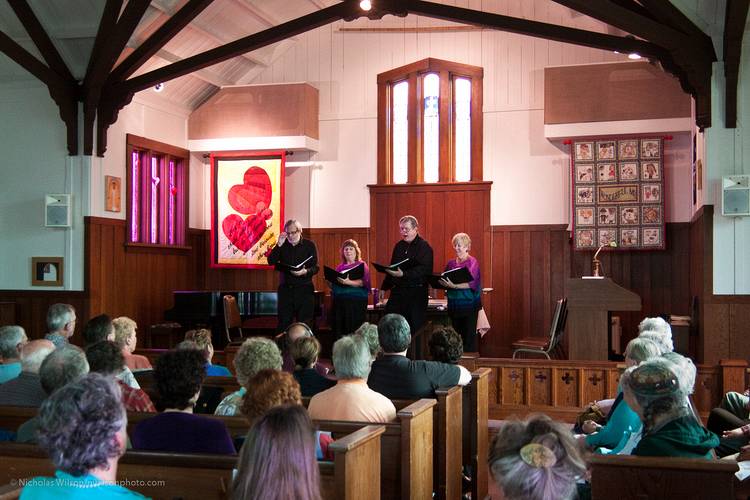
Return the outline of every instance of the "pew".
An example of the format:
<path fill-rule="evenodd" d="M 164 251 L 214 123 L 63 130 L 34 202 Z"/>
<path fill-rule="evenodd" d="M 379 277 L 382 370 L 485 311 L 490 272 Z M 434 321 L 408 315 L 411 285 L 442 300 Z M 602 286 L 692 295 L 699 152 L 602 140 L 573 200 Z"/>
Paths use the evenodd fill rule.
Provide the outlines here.
<path fill-rule="evenodd" d="M 156 499 L 187 498 L 218 499 L 228 498 L 232 480 L 232 471 L 236 467 L 237 457 L 231 456 L 133 451 L 127 451 L 118 463 L 118 481 L 127 481 L 123 485 L 142 494 Z M 334 462 L 319 462 L 322 497 L 328 500 L 375 500 L 380 498 L 380 439 L 385 430 L 383 426 L 372 425 L 360 428 L 330 444 L 334 457 Z M 53 476 L 54 469 L 45 452 L 36 446 L 16 443 L 0 443 L 0 463 L 4 464 L 0 469 L 0 484 L 13 485 L 12 481 L 41 475 Z M 8 494 L 13 494 L 15 490 L 8 487 Z"/>
<path fill-rule="evenodd" d="M 473 499 L 485 499 L 488 494 L 488 463 L 489 443 L 488 414 L 489 410 L 488 401 L 489 382 L 491 370 L 487 368 L 480 368 L 472 372 L 472 382 L 463 388 L 463 427 L 464 431 L 463 444 L 463 463 L 471 466 L 472 474 L 471 491 Z"/>
<path fill-rule="evenodd" d="M 729 461 L 668 457 L 643 457 L 616 455 L 592 455 L 589 461 L 591 473 L 592 499 L 596 500 L 681 498 L 679 499 L 735 499 L 735 473 L 738 469 L 737 463 Z"/>

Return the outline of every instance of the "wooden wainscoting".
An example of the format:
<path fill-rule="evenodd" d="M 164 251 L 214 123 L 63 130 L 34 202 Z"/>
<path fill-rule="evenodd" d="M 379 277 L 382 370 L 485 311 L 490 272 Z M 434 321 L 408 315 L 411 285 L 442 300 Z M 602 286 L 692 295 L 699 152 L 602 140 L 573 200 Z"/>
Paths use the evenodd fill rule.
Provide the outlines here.
<path fill-rule="evenodd" d="M 626 368 L 624 364 L 614 362 L 488 358 L 484 357 L 472 358 L 464 357 L 460 363 L 471 371 L 480 368 L 489 368 L 491 372 L 489 380 L 489 419 L 504 419 L 512 415 L 524 416 L 536 412 L 546 413 L 555 419 L 572 422 L 585 405 L 593 401 L 616 397 L 620 374 Z M 741 392 L 745 389 L 747 362 L 742 360 L 731 360 L 718 365 L 698 365 L 693 401 L 705 422 L 711 409 L 717 406 L 724 392 L 732 390 Z"/>
<path fill-rule="evenodd" d="M 0 290 L 0 302 L 8 304 L 5 307 L 13 311 L 12 323 L 23 326 L 29 338 L 34 339 L 41 338 L 48 332 L 46 324 L 46 316 L 49 306 L 56 303 L 64 303 L 71 304 L 76 310 L 78 320 L 72 342 L 80 344 L 82 339 L 81 335 L 85 319 L 89 317 L 89 301 L 87 292 L 62 290 L 47 291 L 27 290 Z M 9 315 L 0 325 L 11 324 L 11 319 Z"/>

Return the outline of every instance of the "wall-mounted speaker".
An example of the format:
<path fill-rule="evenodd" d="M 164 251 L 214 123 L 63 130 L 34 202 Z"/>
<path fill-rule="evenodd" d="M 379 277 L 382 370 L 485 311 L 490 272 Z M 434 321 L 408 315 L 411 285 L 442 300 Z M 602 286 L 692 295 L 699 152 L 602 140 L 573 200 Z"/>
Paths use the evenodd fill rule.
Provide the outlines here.
<path fill-rule="evenodd" d="M 47 194 L 45 197 L 45 227 L 71 227 L 71 194 Z"/>
<path fill-rule="evenodd" d="M 722 215 L 729 216 L 750 216 L 750 175 L 735 175 L 722 177 Z"/>

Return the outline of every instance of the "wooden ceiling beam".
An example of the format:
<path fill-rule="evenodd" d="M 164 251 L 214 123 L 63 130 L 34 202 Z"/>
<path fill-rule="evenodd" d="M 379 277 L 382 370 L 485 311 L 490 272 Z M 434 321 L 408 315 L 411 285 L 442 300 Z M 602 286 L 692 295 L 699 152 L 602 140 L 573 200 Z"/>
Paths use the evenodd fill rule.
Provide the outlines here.
<path fill-rule="evenodd" d="M 123 94 L 134 93 L 152 86 L 158 83 L 168 81 L 192 72 L 227 60 L 249 51 L 255 50 L 341 19 L 352 14 L 354 3 L 350 2 L 344 2 L 300 17 L 282 24 L 237 40 L 224 45 L 184 59 L 180 61 L 119 83 L 112 85 L 111 90 L 114 94 Z"/>
<path fill-rule="evenodd" d="M 6 34 L 0 31 L 0 51 L 49 87 L 56 87 L 63 88 L 69 83 L 30 53 Z"/>
<path fill-rule="evenodd" d="M 724 68 L 726 90 L 725 109 L 725 127 L 730 128 L 736 128 L 737 116 L 737 90 L 743 37 L 750 4 L 750 0 L 727 0 L 725 15 L 725 23 L 723 44 Z"/>
<path fill-rule="evenodd" d="M 669 1 L 659 0 L 640 0 L 640 2 L 646 10 L 652 14 L 653 19 L 672 28 L 681 32 L 703 46 L 704 51 L 709 55 L 712 61 L 716 61 L 716 55 L 711 38 Z"/>
<path fill-rule="evenodd" d="M 39 51 L 49 67 L 53 71 L 65 80 L 72 81 L 76 81 L 48 35 L 26 0 L 9 0 L 9 3 L 19 20 Z"/>
<path fill-rule="evenodd" d="M 120 12 L 122 8 L 123 0 L 106 0 L 106 2 L 98 28 L 91 54 L 88 63 L 86 71 L 86 75 L 90 75 L 97 61 L 101 58 L 106 46 L 105 38 L 115 29 Z"/>
<path fill-rule="evenodd" d="M 633 39 L 524 19 L 419 0 L 404 0 L 402 5 L 411 13 L 428 17 L 486 27 L 498 30 L 560 42 L 580 45 L 603 50 L 625 52 L 637 52 L 647 57 L 658 57 L 661 53 L 660 49 L 647 41 Z"/>
<path fill-rule="evenodd" d="M 165 22 L 145 41 L 137 48 L 123 61 L 112 72 L 107 79 L 110 82 L 122 81 L 129 77 L 151 57 L 157 53 L 167 43 L 205 9 L 214 0 L 189 0 L 182 8 Z"/>

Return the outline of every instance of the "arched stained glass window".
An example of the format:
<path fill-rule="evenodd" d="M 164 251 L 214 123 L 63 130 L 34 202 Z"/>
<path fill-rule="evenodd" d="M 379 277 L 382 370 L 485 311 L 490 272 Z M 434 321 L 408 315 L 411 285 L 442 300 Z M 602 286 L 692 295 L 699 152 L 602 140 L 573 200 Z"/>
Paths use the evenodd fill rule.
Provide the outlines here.
<path fill-rule="evenodd" d="M 440 142 L 439 131 L 440 127 L 439 110 L 439 98 L 440 82 L 437 74 L 432 73 L 424 76 L 423 81 L 423 158 L 424 183 L 434 183 L 439 181 L 439 150 Z"/>
<path fill-rule="evenodd" d="M 465 78 L 456 78 L 454 84 L 454 91 L 455 101 L 454 105 L 455 123 L 455 180 L 459 182 L 465 182 L 471 180 L 471 81 Z"/>
<path fill-rule="evenodd" d="M 402 184 L 408 182 L 408 90 L 409 86 L 407 81 L 403 81 L 393 86 L 393 183 Z"/>

